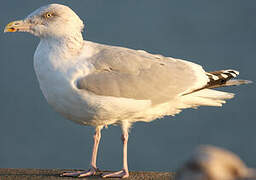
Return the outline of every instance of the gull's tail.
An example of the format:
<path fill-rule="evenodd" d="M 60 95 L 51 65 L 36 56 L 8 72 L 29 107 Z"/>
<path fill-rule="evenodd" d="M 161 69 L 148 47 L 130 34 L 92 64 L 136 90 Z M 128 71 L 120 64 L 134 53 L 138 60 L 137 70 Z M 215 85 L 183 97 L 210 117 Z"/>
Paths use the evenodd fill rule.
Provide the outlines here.
<path fill-rule="evenodd" d="M 208 76 L 209 80 L 208 82 L 204 87 L 197 89 L 192 92 L 183 95 L 183 102 L 189 106 L 191 107 L 202 106 L 222 106 L 223 103 L 225 103 L 225 99 L 230 99 L 235 95 L 232 93 L 225 92 L 214 90 L 212 89 L 214 88 L 237 85 L 253 83 L 251 82 L 253 81 L 245 80 L 241 80 L 237 79 L 231 80 L 233 78 L 237 77 L 239 74 L 239 72 L 234 70 L 228 69 L 230 70 L 223 70 L 211 72 L 207 72 L 206 75 Z"/>

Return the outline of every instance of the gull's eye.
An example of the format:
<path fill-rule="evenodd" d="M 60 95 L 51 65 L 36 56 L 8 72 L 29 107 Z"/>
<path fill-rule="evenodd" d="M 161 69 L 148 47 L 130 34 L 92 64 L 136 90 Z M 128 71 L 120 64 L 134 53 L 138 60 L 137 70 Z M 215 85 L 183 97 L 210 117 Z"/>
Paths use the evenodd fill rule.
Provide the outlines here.
<path fill-rule="evenodd" d="M 44 16 L 45 18 L 49 18 L 53 17 L 53 13 L 47 12 L 49 13 L 45 13 Z"/>

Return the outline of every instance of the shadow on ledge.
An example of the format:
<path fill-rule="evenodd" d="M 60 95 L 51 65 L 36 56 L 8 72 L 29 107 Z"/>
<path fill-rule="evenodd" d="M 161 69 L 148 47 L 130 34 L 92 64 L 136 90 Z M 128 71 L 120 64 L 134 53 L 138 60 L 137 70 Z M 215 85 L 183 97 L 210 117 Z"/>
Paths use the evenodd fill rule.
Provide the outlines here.
<path fill-rule="evenodd" d="M 94 180 L 102 179 L 100 175 L 104 172 L 108 172 L 106 171 L 101 171 L 97 172 L 96 176 L 95 176 L 84 178 L 83 178 L 61 177 L 58 175 L 66 171 L 73 171 L 75 170 L 65 169 L 24 169 L 0 168 L 0 179 L 7 180 L 58 180 L 62 179 L 65 180 L 83 179 Z M 168 172 L 130 172 L 130 177 L 126 179 L 129 180 L 174 180 L 174 173 Z M 106 178 L 110 180 L 113 179 L 117 180 L 117 178 Z"/>

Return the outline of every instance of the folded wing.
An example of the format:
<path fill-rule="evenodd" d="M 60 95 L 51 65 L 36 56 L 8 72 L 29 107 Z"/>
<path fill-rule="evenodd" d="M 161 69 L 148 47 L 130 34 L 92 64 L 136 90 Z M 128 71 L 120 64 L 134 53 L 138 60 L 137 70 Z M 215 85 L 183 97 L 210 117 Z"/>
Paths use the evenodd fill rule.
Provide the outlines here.
<path fill-rule="evenodd" d="M 153 104 L 157 104 L 166 102 L 184 93 L 193 91 L 195 89 L 205 86 L 209 80 L 204 70 L 199 65 L 186 61 L 151 54 L 144 51 L 139 51 L 125 48 L 110 46 L 103 46 L 96 55 L 88 60 L 95 66 L 95 71 L 84 77 L 80 78 L 77 82 L 77 87 L 80 89 L 84 89 L 101 96 L 109 96 L 135 99 L 142 100 L 151 100 Z"/>

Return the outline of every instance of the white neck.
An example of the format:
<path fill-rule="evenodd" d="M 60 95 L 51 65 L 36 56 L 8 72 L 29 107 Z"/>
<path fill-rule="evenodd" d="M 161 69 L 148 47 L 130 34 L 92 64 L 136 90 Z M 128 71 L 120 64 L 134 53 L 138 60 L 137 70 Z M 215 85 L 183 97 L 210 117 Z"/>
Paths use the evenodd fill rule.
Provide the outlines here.
<path fill-rule="evenodd" d="M 67 58 L 70 58 L 74 56 L 78 56 L 80 54 L 83 47 L 83 41 L 84 41 L 81 33 L 76 33 L 78 34 L 73 34 L 68 36 L 58 37 L 47 37 L 41 38 L 41 42 L 39 43 L 47 43 L 50 49 L 50 51 L 60 51 L 58 52 Z"/>

